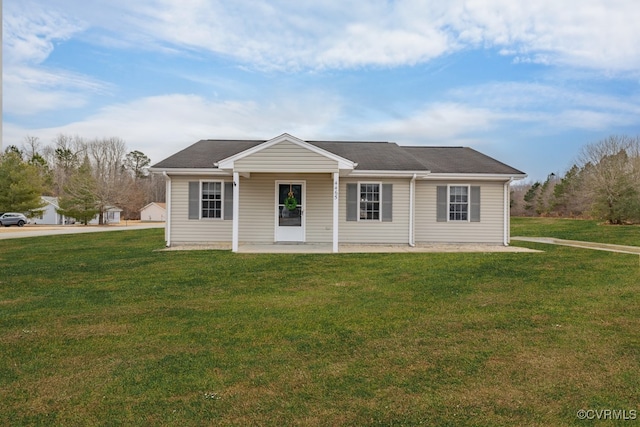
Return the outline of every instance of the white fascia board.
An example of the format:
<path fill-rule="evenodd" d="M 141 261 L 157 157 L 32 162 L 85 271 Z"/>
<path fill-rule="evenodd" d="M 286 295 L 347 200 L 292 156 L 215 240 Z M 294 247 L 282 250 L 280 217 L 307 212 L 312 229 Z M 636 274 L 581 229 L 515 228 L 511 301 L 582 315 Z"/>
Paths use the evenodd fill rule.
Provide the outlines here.
<path fill-rule="evenodd" d="M 424 177 L 419 177 L 419 179 L 433 180 L 462 181 L 472 180 L 475 181 L 499 181 L 520 180 L 526 178 L 527 174 L 483 174 L 477 173 L 473 174 L 455 173 L 432 173 Z"/>
<path fill-rule="evenodd" d="M 351 172 L 346 176 L 353 177 L 370 177 L 393 178 L 411 178 L 415 175 L 420 179 L 426 179 L 427 176 L 429 176 L 430 172 L 425 170 L 417 171 L 408 171 L 386 170 L 355 170 Z"/>
<path fill-rule="evenodd" d="M 45 196 L 41 196 L 41 199 L 46 203 L 52 206 L 57 209 L 59 209 L 59 205 L 57 201 L 57 199 L 58 198 L 45 198 Z M 56 199 L 56 200 L 52 200 L 55 199 Z"/>
<path fill-rule="evenodd" d="M 220 160 L 216 165 L 219 169 L 227 169 L 232 170 L 234 167 L 234 162 L 268 148 L 281 142 L 287 141 L 330 159 L 338 162 L 338 168 L 352 170 L 356 164 L 352 161 L 334 154 L 293 136 L 289 134 L 285 133 L 277 137 L 267 141 L 249 149 L 236 154 L 225 159 Z"/>
<path fill-rule="evenodd" d="M 183 175 L 197 175 L 220 176 L 231 176 L 230 172 L 217 169 L 205 168 L 152 168 L 148 170 L 153 173 L 165 173 L 168 175 L 176 176 Z"/>

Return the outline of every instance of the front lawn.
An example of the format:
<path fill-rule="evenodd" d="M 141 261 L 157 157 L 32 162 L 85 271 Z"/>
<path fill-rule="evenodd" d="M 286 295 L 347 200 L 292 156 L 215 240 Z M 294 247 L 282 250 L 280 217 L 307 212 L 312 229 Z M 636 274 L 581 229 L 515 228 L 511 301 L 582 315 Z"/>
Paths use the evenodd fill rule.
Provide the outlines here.
<path fill-rule="evenodd" d="M 540 237 L 552 237 L 562 239 L 575 240 L 623 245 L 640 246 L 640 225 L 611 225 L 602 223 L 595 220 L 586 220 L 551 218 L 511 218 L 511 236 L 517 236 Z"/>
<path fill-rule="evenodd" d="M 406 425 L 490 426 L 495 425 L 599 425 L 599 420 L 579 420 L 578 410 L 639 410 L 640 322 L 640 269 L 637 256 L 529 243 L 516 244 L 539 249 L 544 253 L 438 254 L 235 254 L 225 251 L 162 252 L 162 230 L 155 229 L 0 241 L 0 425 L 172 425 L 176 426 L 245 425 Z M 527 220 L 515 221 L 521 235 L 527 232 Z M 600 425 L 628 425 L 629 421 L 604 420 Z"/>

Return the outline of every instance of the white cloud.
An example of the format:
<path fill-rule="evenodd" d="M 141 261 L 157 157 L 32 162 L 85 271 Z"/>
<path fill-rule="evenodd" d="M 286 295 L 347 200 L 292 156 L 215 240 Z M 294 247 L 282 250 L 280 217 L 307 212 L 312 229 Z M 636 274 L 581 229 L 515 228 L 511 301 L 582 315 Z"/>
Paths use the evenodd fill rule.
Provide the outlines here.
<path fill-rule="evenodd" d="M 637 124 L 640 116 L 640 99 L 631 95 L 625 97 L 596 93 L 548 84 L 503 82 L 460 88 L 450 91 L 449 95 L 452 100 L 492 111 L 500 120 L 518 123 L 529 123 L 539 127 L 538 132 L 550 132 L 569 129 L 586 130 L 604 130 Z"/>
<path fill-rule="evenodd" d="M 40 7 L 37 3 L 31 2 L 18 3 L 10 2 L 3 12 L 3 111 L 10 114 L 27 115 L 68 108 L 77 108 L 86 105 L 89 95 L 95 93 L 103 93 L 109 86 L 86 76 L 55 68 L 44 67 L 40 64 L 45 61 L 54 49 L 56 42 L 69 39 L 85 29 L 85 25 L 75 20 L 63 17 L 60 13 Z"/>
<path fill-rule="evenodd" d="M 567 65 L 613 72 L 636 72 L 640 67 L 640 33 L 636 29 L 640 13 L 640 3 L 635 0 L 583 0 L 579 2 L 550 0 L 523 1 L 505 0 L 452 0 L 444 2 L 409 0 L 398 2 L 374 2 L 331 0 L 316 3 L 276 0 L 265 3 L 243 0 L 187 0 L 179 2 L 172 0 L 97 0 L 90 3 L 78 0 L 50 0 L 47 4 L 34 1 L 25 3 L 11 2 L 5 6 L 5 59 L 40 63 L 52 51 L 55 40 L 66 40 L 89 27 L 97 30 L 85 36 L 89 39 L 112 46 L 170 50 L 203 50 L 230 56 L 258 67 L 286 69 L 297 68 L 345 68 L 367 66 L 400 66 L 426 62 L 436 57 L 463 49 L 493 47 L 520 62 Z"/>
<path fill-rule="evenodd" d="M 38 68 L 28 66 L 12 65 L 4 68 L 3 89 L 3 105 L 4 111 L 15 115 L 32 115 L 47 111 L 53 111 L 72 108 L 79 108 L 85 106 L 88 102 L 91 94 L 103 93 L 107 90 L 108 85 L 94 80 L 89 77 L 68 72 L 61 70 Z"/>
<path fill-rule="evenodd" d="M 38 64 L 45 60 L 54 49 L 54 41 L 59 40 L 67 40 L 85 28 L 85 24 L 62 15 L 54 11 L 42 8 L 38 3 L 26 1 L 27 2 L 8 2 L 3 9 L 3 63 L 8 64 Z"/>
<path fill-rule="evenodd" d="M 398 2 L 372 2 L 337 0 L 310 3 L 279 0 L 263 3 L 246 0 L 225 1 L 221 0 L 139 0 L 134 2 L 118 0 L 92 2 L 90 7 L 78 0 L 51 0 L 97 28 L 106 29 L 109 35 L 102 34 L 102 39 L 155 49 L 168 48 L 203 50 L 219 53 L 259 67 L 288 68 L 337 68 L 371 66 L 399 66 L 424 62 L 444 54 L 470 48 L 495 48 L 518 61 L 566 65 L 615 72 L 635 72 L 640 66 L 640 33 L 636 29 L 640 11 L 640 3 L 635 0 L 528 1 L 500 0 L 452 0 L 444 2 L 409 0 Z"/>
<path fill-rule="evenodd" d="M 624 98 L 556 87 L 551 85 L 507 82 L 464 87 L 449 91 L 440 101 L 426 104 L 416 110 L 407 112 L 400 118 L 386 119 L 356 124 L 354 134 L 366 129 L 366 138 L 394 140 L 410 143 L 446 145 L 475 145 L 489 143 L 497 138 L 502 139 L 508 133 L 514 135 L 511 129 L 516 128 L 518 133 L 538 136 L 553 135 L 570 130 L 594 132 L 605 132 L 630 126 L 638 126 L 640 114 L 640 100 L 632 97 Z"/>
<path fill-rule="evenodd" d="M 619 0 L 614 2 L 606 0 L 557 1 L 553 0 L 519 1 L 505 0 L 469 0 L 460 3 L 460 7 L 448 19 L 462 40 L 474 44 L 499 47 L 507 54 L 514 54 L 520 62 L 525 61 L 548 63 L 603 70 L 634 71 L 640 66 L 640 34 L 635 30 L 640 13 L 640 3 L 634 0 Z"/>
<path fill-rule="evenodd" d="M 340 100 L 326 95 L 311 92 L 292 96 L 285 96 L 267 103 L 260 103 L 253 101 L 232 101 L 214 102 L 195 95 L 176 94 L 143 98 L 127 103 L 106 107 L 97 114 L 80 121 L 52 128 L 26 129 L 10 124 L 4 128 L 4 139 L 6 144 L 19 144 L 27 134 L 38 137 L 47 144 L 58 134 L 78 135 L 88 139 L 116 136 L 124 139 L 131 150 L 140 150 L 157 162 L 192 143 L 203 138 L 247 138 L 264 139 L 288 132 L 309 140 L 325 134 L 340 112 Z"/>
<path fill-rule="evenodd" d="M 371 124 L 367 127 L 369 134 L 378 135 L 378 139 L 400 141 L 404 144 L 409 143 L 416 143 L 438 145 L 455 145 L 468 144 L 473 138 L 476 142 L 480 142 L 482 134 L 495 129 L 502 117 L 489 109 L 477 108 L 459 103 L 446 102 L 431 104 L 411 113 L 406 117 L 388 120 Z"/>

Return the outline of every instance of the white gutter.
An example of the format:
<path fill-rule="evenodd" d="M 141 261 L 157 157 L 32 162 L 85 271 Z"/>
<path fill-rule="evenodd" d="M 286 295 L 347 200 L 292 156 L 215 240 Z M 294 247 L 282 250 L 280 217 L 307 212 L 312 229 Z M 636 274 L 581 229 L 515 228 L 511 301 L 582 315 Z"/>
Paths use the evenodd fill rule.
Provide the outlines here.
<path fill-rule="evenodd" d="M 153 173 L 160 173 L 164 174 L 169 173 L 174 176 L 183 175 L 199 175 L 222 176 L 229 176 L 233 174 L 228 171 L 208 168 L 176 168 L 174 169 L 170 168 L 162 169 L 154 168 L 150 168 L 149 171 Z"/>
<path fill-rule="evenodd" d="M 396 178 L 411 178 L 416 175 L 420 175 L 419 178 L 424 178 L 431 173 L 427 170 L 409 171 L 387 170 L 353 170 L 347 175 L 350 177 L 373 177 Z"/>
<path fill-rule="evenodd" d="M 510 182 L 514 180 L 518 180 L 526 178 L 528 174 L 483 174 L 475 173 L 477 174 L 453 173 L 431 173 L 423 179 L 436 180 L 445 180 L 449 181 L 462 180 L 475 180 L 494 181 L 498 180 L 502 181 L 506 179 Z"/>
<path fill-rule="evenodd" d="M 410 204 L 409 215 L 410 213 L 409 222 L 409 247 L 415 247 L 415 214 L 414 210 L 415 188 L 415 182 L 418 174 L 413 174 L 412 178 L 410 182 Z"/>
<path fill-rule="evenodd" d="M 172 182 L 166 171 L 162 171 L 166 181 L 166 194 L 167 214 L 165 226 L 165 234 L 166 246 L 170 248 L 171 242 L 171 229 L 172 207 L 171 198 Z"/>

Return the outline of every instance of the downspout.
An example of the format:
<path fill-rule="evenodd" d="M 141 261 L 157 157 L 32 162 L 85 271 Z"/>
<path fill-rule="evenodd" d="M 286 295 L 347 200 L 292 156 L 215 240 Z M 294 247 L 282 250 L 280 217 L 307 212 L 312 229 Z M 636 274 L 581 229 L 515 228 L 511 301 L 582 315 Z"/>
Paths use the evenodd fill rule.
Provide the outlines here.
<path fill-rule="evenodd" d="M 509 181 L 505 182 L 504 191 L 504 221 L 503 242 L 504 246 L 509 246 L 510 240 L 510 193 L 509 191 L 511 182 L 514 180 L 512 176 Z"/>
<path fill-rule="evenodd" d="M 418 174 L 414 174 L 410 182 L 410 204 L 409 211 L 410 215 L 409 220 L 409 247 L 415 247 L 415 214 L 414 210 L 415 188 L 415 182 Z"/>
<path fill-rule="evenodd" d="M 166 181 L 166 196 L 167 212 L 165 228 L 165 233 L 166 247 L 170 247 L 171 243 L 171 229 L 172 207 L 171 198 L 172 182 L 166 171 L 162 171 Z"/>

